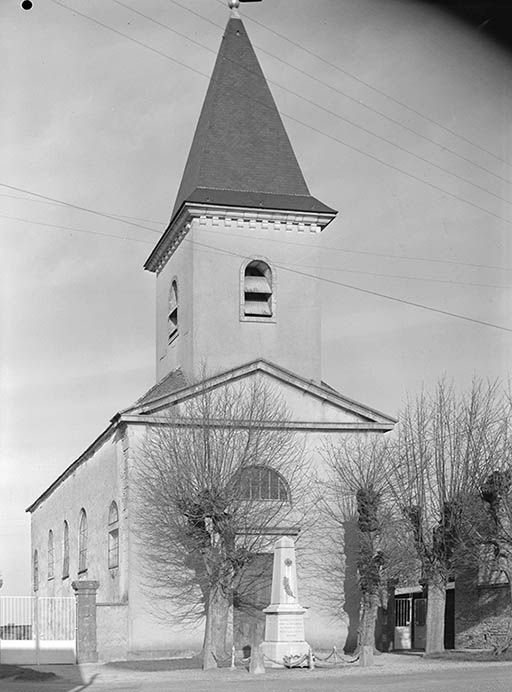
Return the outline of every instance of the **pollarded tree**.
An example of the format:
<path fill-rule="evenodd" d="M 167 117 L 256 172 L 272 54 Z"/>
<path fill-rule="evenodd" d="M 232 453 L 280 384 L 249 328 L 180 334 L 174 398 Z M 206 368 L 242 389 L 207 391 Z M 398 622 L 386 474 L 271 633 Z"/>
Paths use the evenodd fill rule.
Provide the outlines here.
<path fill-rule="evenodd" d="M 470 390 L 458 395 L 453 386 L 441 380 L 432 395 L 423 393 L 413 400 L 408 401 L 394 434 L 395 441 L 389 485 L 397 506 L 402 509 L 403 518 L 411 533 L 424 578 L 428 585 L 428 603 L 426 629 L 426 654 L 444 651 L 444 619 L 447 582 L 456 573 L 458 553 L 476 546 L 478 541 L 468 541 L 468 519 L 472 505 L 478 501 L 482 481 L 500 460 L 503 419 L 503 399 L 497 383 L 484 383 L 475 379 Z"/>
<path fill-rule="evenodd" d="M 491 455 L 494 460 L 493 468 L 483 480 L 481 484 L 481 495 L 490 521 L 480 532 L 480 540 L 482 544 L 491 547 L 493 555 L 492 562 L 506 576 L 509 586 L 510 600 L 512 604 L 512 400 L 509 393 L 503 405 L 501 418 L 500 435 L 495 435 L 491 441 L 494 453 Z M 496 650 L 497 654 L 502 653 L 511 647 L 512 641 L 512 621 L 511 619 L 507 637 Z"/>
<path fill-rule="evenodd" d="M 235 593 L 254 581 L 258 555 L 271 545 L 276 527 L 300 525 L 307 512 L 303 442 L 292 429 L 286 407 L 274 389 L 260 379 L 209 389 L 206 381 L 193 396 L 148 427 L 146 439 L 140 450 L 137 477 L 138 496 L 137 531 L 146 575 L 146 587 L 181 624 L 205 618 L 203 668 L 216 667 L 219 658 L 225 655 L 227 625 Z M 244 594 L 237 593 L 237 603 L 244 603 Z M 293 506 L 291 500 L 294 495 L 302 501 Z"/>
<path fill-rule="evenodd" d="M 387 437 L 378 434 L 370 435 L 339 436 L 335 443 L 331 441 L 325 444 L 323 454 L 328 470 L 328 477 L 323 506 L 334 535 L 334 542 L 344 546 L 344 554 L 349 541 L 353 542 L 357 553 L 356 563 L 358 584 L 361 595 L 360 620 L 358 636 L 358 644 L 361 666 L 372 666 L 375 643 L 375 629 L 378 609 L 388 578 L 396 575 L 399 568 L 396 562 L 399 529 L 390 505 L 387 481 L 390 464 L 390 450 Z M 341 559 L 331 565 L 331 571 L 337 582 L 345 577 L 346 561 Z M 407 560 L 406 541 L 401 541 L 400 561 Z M 333 582 L 333 586 L 339 591 L 339 583 Z M 340 549 L 338 558 L 344 557 Z"/>

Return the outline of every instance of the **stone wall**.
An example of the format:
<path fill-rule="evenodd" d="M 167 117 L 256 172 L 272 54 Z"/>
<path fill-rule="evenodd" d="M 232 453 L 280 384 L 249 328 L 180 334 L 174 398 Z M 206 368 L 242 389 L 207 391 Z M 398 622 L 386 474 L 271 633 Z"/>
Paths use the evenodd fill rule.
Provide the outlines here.
<path fill-rule="evenodd" d="M 487 584 L 477 584 L 476 580 L 471 582 L 471 574 L 467 574 L 465 579 L 461 578 L 457 580 L 455 597 L 456 609 L 456 648 L 493 648 L 500 645 L 506 638 L 512 613 L 509 583 Z"/>

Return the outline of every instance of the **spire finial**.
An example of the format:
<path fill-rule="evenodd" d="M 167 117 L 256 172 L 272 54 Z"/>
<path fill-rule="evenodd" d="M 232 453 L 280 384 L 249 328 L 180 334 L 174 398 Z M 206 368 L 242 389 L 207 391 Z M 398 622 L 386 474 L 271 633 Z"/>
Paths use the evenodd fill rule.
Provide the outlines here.
<path fill-rule="evenodd" d="M 240 3 L 240 0 L 228 0 L 228 5 L 231 10 L 231 17 L 237 18 L 241 18 L 238 12 L 238 8 Z"/>

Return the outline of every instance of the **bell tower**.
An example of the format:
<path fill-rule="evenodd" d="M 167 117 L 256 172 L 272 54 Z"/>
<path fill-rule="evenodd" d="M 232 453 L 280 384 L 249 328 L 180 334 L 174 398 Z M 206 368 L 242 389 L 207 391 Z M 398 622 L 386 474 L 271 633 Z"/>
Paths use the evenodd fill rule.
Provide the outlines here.
<path fill-rule="evenodd" d="M 179 367 L 187 378 L 195 379 L 205 366 L 210 373 L 226 370 L 260 358 L 271 361 L 306 378 L 321 381 L 320 314 L 319 288 L 314 269 L 303 273 L 292 270 L 307 255 L 309 266 L 317 264 L 318 234 L 338 213 L 310 194 L 267 83 L 237 10 L 238 0 L 230 0 L 231 11 L 198 122 L 169 225 L 146 262 L 144 268 L 157 274 L 157 321 L 156 366 L 158 381 Z"/>

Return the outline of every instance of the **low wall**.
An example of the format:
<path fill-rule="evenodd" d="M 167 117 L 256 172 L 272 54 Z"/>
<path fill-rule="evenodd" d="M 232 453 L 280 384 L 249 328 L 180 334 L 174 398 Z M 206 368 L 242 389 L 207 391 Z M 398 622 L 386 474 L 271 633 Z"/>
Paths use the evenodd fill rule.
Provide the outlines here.
<path fill-rule="evenodd" d="M 0 664 L 7 664 L 29 665 L 44 664 L 72 664 L 76 663 L 75 640 L 65 641 L 40 640 L 38 650 L 36 640 L 0 640 Z"/>
<path fill-rule="evenodd" d="M 480 586 L 476 589 L 475 598 L 471 608 L 466 611 L 466 617 L 459 620 L 457 624 L 456 644 L 457 648 L 492 648 L 504 642 L 507 636 L 512 615 L 512 609 L 509 584 L 500 584 Z"/>

